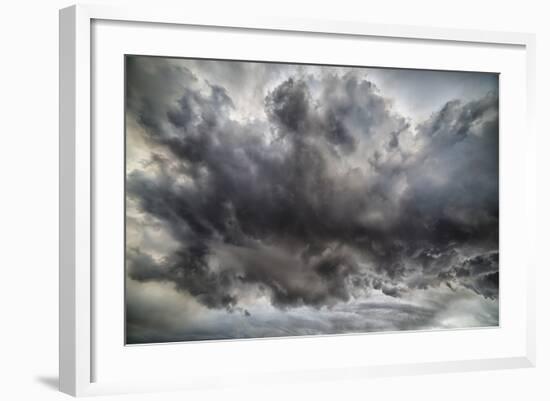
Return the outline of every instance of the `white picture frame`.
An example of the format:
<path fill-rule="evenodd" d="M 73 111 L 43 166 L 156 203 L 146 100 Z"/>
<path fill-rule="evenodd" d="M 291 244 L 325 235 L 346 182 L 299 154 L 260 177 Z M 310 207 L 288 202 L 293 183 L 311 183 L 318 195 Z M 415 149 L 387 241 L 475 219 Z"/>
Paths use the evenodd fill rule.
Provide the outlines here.
<path fill-rule="evenodd" d="M 525 95 L 502 106 L 509 110 L 516 108 L 522 110 L 517 118 L 501 121 L 505 133 L 510 131 L 507 126 L 520 127 L 524 140 L 519 148 L 512 137 L 503 146 L 517 149 L 520 168 L 509 178 L 511 183 L 501 199 L 510 205 L 509 223 L 500 230 L 506 236 L 520 226 L 527 232 L 517 250 L 528 254 L 519 271 L 504 270 L 510 284 L 515 282 L 519 290 L 502 295 L 501 309 L 507 310 L 512 303 L 517 305 L 518 327 L 502 325 L 497 330 L 511 335 L 499 338 L 498 348 L 487 352 L 475 351 L 463 358 L 445 357 L 418 361 L 412 353 L 403 363 L 381 357 L 375 363 L 351 359 L 338 361 L 339 365 L 330 366 L 330 359 L 322 366 L 304 364 L 290 370 L 281 365 L 273 371 L 250 368 L 239 383 L 282 383 L 303 380 L 323 380 L 346 377 L 359 380 L 363 377 L 525 367 L 535 366 L 535 252 L 529 253 L 535 229 L 535 134 L 532 126 L 534 106 L 534 35 L 523 33 L 492 32 L 407 26 L 377 25 L 360 22 L 300 20 L 289 18 L 228 17 L 196 15 L 185 10 L 166 10 L 158 8 L 114 8 L 107 6 L 79 5 L 60 10 L 60 346 L 60 390 L 73 396 L 210 387 L 239 382 L 223 368 L 205 375 L 200 369 L 183 379 L 176 377 L 132 380 L 131 369 L 125 378 L 111 373 L 103 379 L 98 358 L 120 369 L 122 361 L 111 357 L 103 339 L 110 334 L 96 329 L 99 321 L 104 327 L 119 316 L 104 317 L 102 306 L 96 306 L 94 296 L 105 280 L 95 272 L 97 260 L 94 237 L 97 233 L 96 209 L 97 161 L 104 149 L 94 141 L 93 127 L 97 126 L 93 85 L 98 47 L 103 46 L 107 35 L 130 28 L 126 25 L 98 33 L 98 40 L 94 42 L 94 23 L 106 21 L 110 24 L 139 22 L 135 32 L 145 26 L 156 26 L 160 36 L 170 34 L 169 29 L 197 27 L 247 33 L 262 32 L 323 38 L 337 37 L 358 40 L 365 38 L 381 38 L 386 41 L 413 41 L 465 48 L 481 48 L 486 46 L 511 50 L 509 55 L 517 64 L 517 71 L 510 70 L 510 89 Z M 199 353 L 232 355 L 232 348 L 244 352 L 244 360 L 254 361 L 251 355 L 271 347 L 277 351 L 306 349 L 313 354 L 321 348 L 340 347 L 346 342 L 390 341 L 395 334 L 389 334 L 382 337 L 359 335 L 300 339 L 256 340 L 229 342 L 217 347 L 215 343 L 199 344 L 200 349 L 185 349 L 191 359 Z M 452 335 L 464 342 L 494 342 L 495 331 L 466 331 Z M 147 346 L 147 365 L 168 358 L 170 345 Z M 417 333 L 409 335 L 397 334 L 395 341 L 417 341 L 420 336 L 428 336 L 430 341 L 445 341 L 446 334 Z M 123 287 L 114 285 L 103 296 L 116 303 L 123 299 Z M 501 182 L 512 160 L 505 158 L 501 163 Z M 428 60 L 424 67 L 445 68 L 450 62 L 435 65 Z M 500 73 L 495 61 L 485 67 Z M 146 358 L 136 351 L 128 358 Z M 117 346 L 125 349 L 122 341 Z"/>

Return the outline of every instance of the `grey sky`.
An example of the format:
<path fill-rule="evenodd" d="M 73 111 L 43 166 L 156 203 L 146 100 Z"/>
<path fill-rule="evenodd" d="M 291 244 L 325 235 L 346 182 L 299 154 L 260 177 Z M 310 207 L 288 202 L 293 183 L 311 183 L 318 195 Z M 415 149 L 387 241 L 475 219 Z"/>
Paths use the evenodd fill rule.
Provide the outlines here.
<path fill-rule="evenodd" d="M 127 247 L 127 342 L 133 343 L 316 334 L 488 326 L 498 324 L 498 77 L 494 74 L 335 67 L 143 57 L 133 56 L 127 58 Z"/>

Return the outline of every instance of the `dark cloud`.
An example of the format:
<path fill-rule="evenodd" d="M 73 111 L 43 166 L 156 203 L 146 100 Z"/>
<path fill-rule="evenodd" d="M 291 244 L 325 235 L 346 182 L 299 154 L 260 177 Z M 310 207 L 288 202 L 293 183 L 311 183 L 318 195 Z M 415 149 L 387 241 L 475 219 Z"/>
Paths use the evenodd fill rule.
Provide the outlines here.
<path fill-rule="evenodd" d="M 146 168 L 127 172 L 127 195 L 141 213 L 156 219 L 179 246 L 170 254 L 157 259 L 138 248 L 126 249 L 128 277 L 139 282 L 169 282 L 208 308 L 234 310 L 252 294 L 266 296 L 274 307 L 285 310 L 296 307 L 330 308 L 375 291 L 397 300 L 411 291 L 444 285 L 455 291 L 458 286 L 491 299 L 498 298 L 498 97 L 494 91 L 473 102 L 449 101 L 425 121 L 416 126 L 393 110 L 392 105 L 372 82 L 356 72 L 287 76 L 264 93 L 263 119 L 239 119 L 239 107 L 221 83 L 204 81 L 189 69 L 175 66 L 162 59 L 130 57 L 127 63 L 127 112 L 143 130 L 143 139 L 153 154 Z M 419 311 L 418 322 L 394 327 L 421 327 L 420 321 L 428 321 L 435 312 Z"/>
<path fill-rule="evenodd" d="M 495 299 L 498 298 L 499 288 L 499 253 L 495 251 L 474 256 L 463 261 L 459 265 L 454 267 L 454 274 L 458 282 L 466 287 L 471 289 L 487 298 Z"/>

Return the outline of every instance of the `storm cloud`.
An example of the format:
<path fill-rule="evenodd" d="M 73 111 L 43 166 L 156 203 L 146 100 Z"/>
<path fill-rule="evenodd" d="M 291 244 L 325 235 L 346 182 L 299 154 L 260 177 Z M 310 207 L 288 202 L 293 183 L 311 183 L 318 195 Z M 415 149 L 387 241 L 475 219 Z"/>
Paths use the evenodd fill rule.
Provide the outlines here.
<path fill-rule="evenodd" d="M 374 79 L 386 70 L 130 56 L 126 60 L 127 169 L 126 174 L 126 273 L 132 296 L 127 299 L 127 340 L 131 343 L 208 339 L 481 326 L 498 324 L 498 77 L 492 74 L 450 73 L 455 82 L 483 81 L 490 90 L 467 97 L 448 99 L 423 120 L 399 112 L 394 97 L 386 96 Z M 157 303 L 165 296 L 167 306 L 152 312 L 143 291 L 162 287 Z M 427 91 L 417 96 L 430 97 L 430 71 L 420 71 Z M 469 302 L 478 306 L 469 312 L 462 306 Z"/>

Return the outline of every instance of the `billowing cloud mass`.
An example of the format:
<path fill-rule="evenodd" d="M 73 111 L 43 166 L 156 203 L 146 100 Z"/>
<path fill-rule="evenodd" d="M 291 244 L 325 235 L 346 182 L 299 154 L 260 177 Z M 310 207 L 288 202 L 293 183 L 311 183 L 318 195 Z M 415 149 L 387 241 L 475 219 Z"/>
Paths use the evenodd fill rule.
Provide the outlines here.
<path fill-rule="evenodd" d="M 499 218 L 498 183 L 498 76 L 494 74 L 373 69 L 127 56 L 126 131 L 126 201 L 127 343 L 136 343 L 293 335 L 490 326 L 498 324 L 499 269 L 498 234 Z"/>

